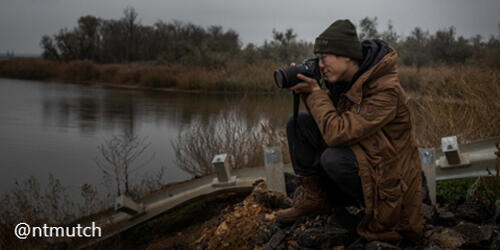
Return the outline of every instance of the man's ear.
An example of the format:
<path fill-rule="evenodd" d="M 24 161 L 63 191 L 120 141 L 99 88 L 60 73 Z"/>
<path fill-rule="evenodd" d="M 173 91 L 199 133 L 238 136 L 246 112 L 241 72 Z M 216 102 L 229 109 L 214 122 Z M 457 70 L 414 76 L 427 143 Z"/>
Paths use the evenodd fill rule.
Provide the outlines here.
<path fill-rule="evenodd" d="M 347 57 L 343 57 L 343 59 L 344 59 L 346 63 L 351 64 L 354 62 L 351 58 Z"/>

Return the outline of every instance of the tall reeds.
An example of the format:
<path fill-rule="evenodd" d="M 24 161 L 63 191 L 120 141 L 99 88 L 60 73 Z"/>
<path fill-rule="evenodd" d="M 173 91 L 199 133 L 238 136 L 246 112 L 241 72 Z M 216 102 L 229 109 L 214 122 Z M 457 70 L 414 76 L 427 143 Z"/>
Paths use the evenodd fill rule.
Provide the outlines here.
<path fill-rule="evenodd" d="M 487 137 L 500 135 L 500 100 L 500 69 L 488 67 L 455 65 L 455 66 L 412 67 L 400 66 L 399 76 L 401 84 L 411 98 L 410 103 L 414 124 L 414 131 L 420 147 L 438 147 L 442 136 L 458 135 L 460 143 Z M 222 66 L 215 68 L 187 65 L 118 64 L 101 65 L 88 61 L 75 61 L 68 63 L 61 63 L 39 59 L 10 59 L 0 61 L 0 76 L 33 79 L 61 79 L 67 81 L 86 81 L 116 84 L 129 87 L 150 88 L 165 88 L 202 91 L 278 93 L 272 78 L 274 69 L 284 66 L 268 61 L 262 60 L 258 63 L 250 64 L 237 60 L 228 61 Z"/>
<path fill-rule="evenodd" d="M 414 124 L 414 131 L 420 147 L 439 147 L 441 137 L 456 135 L 460 144 L 483 138 L 500 135 L 500 78 L 499 71 L 494 69 L 472 66 L 440 66 L 438 67 L 417 69 L 413 68 L 405 68 L 403 76 L 409 79 L 418 79 L 418 83 L 407 85 L 411 97 L 410 101 Z M 403 87 L 409 82 L 402 82 Z"/>
<path fill-rule="evenodd" d="M 96 82 L 144 88 L 171 88 L 187 90 L 206 91 L 245 92 L 273 92 L 277 90 L 274 85 L 272 77 L 272 71 L 279 66 L 265 61 L 257 65 L 249 65 L 235 60 L 227 63 L 225 67 L 211 68 L 189 65 L 161 65 L 139 64 L 97 64 L 87 60 L 62 63 L 40 59 L 25 59 L 15 58 L 0 61 L 0 76 L 24 79 L 44 80 L 48 79 L 81 82 Z"/>

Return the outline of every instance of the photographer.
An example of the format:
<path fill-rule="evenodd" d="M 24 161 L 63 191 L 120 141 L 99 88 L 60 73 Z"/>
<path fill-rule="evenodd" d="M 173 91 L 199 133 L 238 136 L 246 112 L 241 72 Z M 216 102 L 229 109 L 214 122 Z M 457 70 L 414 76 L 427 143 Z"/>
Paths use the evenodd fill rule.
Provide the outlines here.
<path fill-rule="evenodd" d="M 316 38 L 313 52 L 318 55 L 318 66 L 328 91 L 322 90 L 316 78 L 298 74 L 300 82 L 292 86 L 284 86 L 302 96 L 309 113 L 300 113 L 288 121 L 287 132 L 290 153 L 294 170 L 299 177 L 304 190 L 303 195 L 295 199 L 293 207 L 277 211 L 277 221 L 292 221 L 301 216 L 329 211 L 332 206 L 339 207 L 354 205 L 364 206 L 366 213 L 356 229 L 359 235 L 370 240 L 395 240 L 403 237 L 415 240 L 422 236 L 421 164 L 412 130 L 412 126 L 407 97 L 399 82 L 397 72 L 397 53 L 382 40 L 366 40 L 361 43 L 357 35 L 354 25 L 348 20 L 337 20 Z"/>

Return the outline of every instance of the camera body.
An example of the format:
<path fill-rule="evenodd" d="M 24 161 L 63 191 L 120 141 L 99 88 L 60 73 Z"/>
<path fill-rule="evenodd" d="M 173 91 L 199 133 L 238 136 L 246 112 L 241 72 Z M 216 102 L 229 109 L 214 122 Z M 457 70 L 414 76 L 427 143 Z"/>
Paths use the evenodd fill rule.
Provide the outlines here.
<path fill-rule="evenodd" d="M 321 78 L 321 74 L 319 66 L 319 60 L 316 56 L 315 58 L 309 58 L 305 59 L 302 63 L 296 64 L 297 65 L 276 70 L 274 73 L 274 78 L 276 85 L 280 88 L 289 88 L 293 86 L 302 81 L 301 79 L 297 78 L 297 74 L 302 74 L 306 76 L 311 77 L 315 79 L 319 82 Z"/>

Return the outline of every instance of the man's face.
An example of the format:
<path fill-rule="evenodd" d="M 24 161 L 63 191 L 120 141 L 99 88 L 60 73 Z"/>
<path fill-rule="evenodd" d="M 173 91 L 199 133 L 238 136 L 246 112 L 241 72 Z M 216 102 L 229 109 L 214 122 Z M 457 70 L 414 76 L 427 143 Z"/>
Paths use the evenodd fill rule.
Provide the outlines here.
<path fill-rule="evenodd" d="M 349 65 L 348 62 L 350 59 L 346 57 L 338 56 L 331 54 L 319 54 L 319 66 L 321 70 L 323 76 L 325 80 L 331 83 L 348 80 L 344 78 L 346 78 L 346 73 L 348 70 Z"/>

